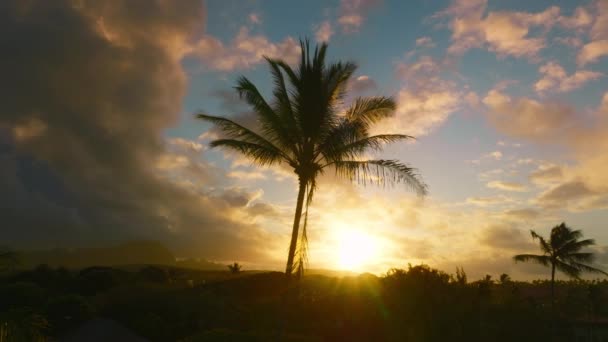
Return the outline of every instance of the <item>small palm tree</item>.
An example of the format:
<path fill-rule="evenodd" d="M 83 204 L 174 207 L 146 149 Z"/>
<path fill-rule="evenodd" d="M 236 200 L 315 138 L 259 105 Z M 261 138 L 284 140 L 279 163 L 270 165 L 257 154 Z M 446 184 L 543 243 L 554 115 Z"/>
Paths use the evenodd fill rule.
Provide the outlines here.
<path fill-rule="evenodd" d="M 236 274 L 240 273 L 242 266 L 236 262 L 232 263 L 234 264 L 228 265 L 228 268 L 232 274 Z"/>
<path fill-rule="evenodd" d="M 267 102 L 253 83 L 245 77 L 240 78 L 235 88 L 239 94 L 251 107 L 257 118 L 258 128 L 253 130 L 226 118 L 202 114 L 196 116 L 212 123 L 222 131 L 225 137 L 211 142 L 211 147 L 221 147 L 237 151 L 250 158 L 254 163 L 262 166 L 283 163 L 289 165 L 298 177 L 299 187 L 286 268 L 286 275 L 292 275 L 296 250 L 298 254 L 297 269 L 301 273 L 307 258 L 307 236 L 306 232 L 308 208 L 315 190 L 317 176 L 331 166 L 337 175 L 366 184 L 390 185 L 403 182 L 421 195 L 426 194 L 426 186 L 412 168 L 396 160 L 364 160 L 364 153 L 369 150 L 381 150 L 384 144 L 413 138 L 402 134 L 386 134 L 370 136 L 370 126 L 392 115 L 396 107 L 393 99 L 381 96 L 355 99 L 351 106 L 343 110 L 343 105 L 348 83 L 357 67 L 351 62 L 325 63 L 327 44 L 318 45 L 312 54 L 307 40 L 301 43 L 301 59 L 298 68 L 294 70 L 285 61 L 266 58 L 274 81 L 272 102 Z M 300 223 L 305 206 L 303 227 L 300 234 Z"/>
<path fill-rule="evenodd" d="M 515 262 L 534 262 L 546 266 L 551 266 L 551 301 L 553 307 L 555 300 L 555 272 L 558 270 L 563 272 L 570 277 L 579 278 L 582 272 L 586 272 L 608 274 L 601 270 L 590 266 L 587 264 L 593 262 L 595 255 L 589 252 L 580 252 L 583 248 L 594 245 L 595 241 L 592 239 L 579 240 L 584 236 L 580 230 L 573 230 L 564 223 L 562 223 L 552 228 L 550 237 L 548 241 L 531 229 L 532 238 L 539 241 L 540 249 L 544 253 L 540 255 L 528 254 L 522 254 L 514 256 Z"/>

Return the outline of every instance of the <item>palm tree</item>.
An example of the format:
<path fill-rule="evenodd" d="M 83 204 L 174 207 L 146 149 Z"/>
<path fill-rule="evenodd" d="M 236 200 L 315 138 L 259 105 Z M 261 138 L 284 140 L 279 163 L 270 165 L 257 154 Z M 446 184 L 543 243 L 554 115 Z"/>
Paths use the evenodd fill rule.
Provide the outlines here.
<path fill-rule="evenodd" d="M 197 113 L 198 118 L 212 123 L 224 133 L 225 137 L 212 141 L 209 146 L 234 150 L 248 157 L 257 165 L 265 166 L 283 163 L 292 168 L 298 178 L 299 186 L 290 245 L 286 267 L 286 274 L 291 275 L 294 268 L 294 257 L 298 253 L 297 270 L 301 272 L 307 259 L 307 236 L 306 231 L 308 211 L 316 185 L 316 179 L 327 168 L 332 167 L 337 175 L 366 184 L 391 185 L 403 182 L 420 195 L 426 194 L 427 189 L 413 168 L 396 160 L 365 160 L 364 153 L 369 150 L 381 150 L 385 144 L 414 138 L 404 134 L 386 134 L 369 136 L 370 127 L 378 121 L 393 115 L 396 105 L 392 98 L 379 96 L 375 97 L 356 98 L 350 106 L 344 110 L 343 105 L 348 83 L 357 67 L 353 62 L 325 63 L 327 44 L 317 45 L 312 54 L 307 40 L 301 42 L 301 58 L 298 69 L 293 70 L 284 60 L 267 58 L 274 84 L 272 101 L 268 103 L 250 79 L 240 77 L 235 88 L 241 98 L 245 100 L 255 113 L 258 125 L 257 129 L 250 129 L 227 118 Z M 304 220 L 300 234 L 300 223 L 304 207 Z"/>
<path fill-rule="evenodd" d="M 240 273 L 242 266 L 236 262 L 235 262 L 232 264 L 227 266 L 229 270 L 232 274 L 236 274 Z"/>
<path fill-rule="evenodd" d="M 586 272 L 608 274 L 601 270 L 590 266 L 587 264 L 593 262 L 595 255 L 589 252 L 580 252 L 583 248 L 594 245 L 595 241 L 592 239 L 579 240 L 584 236 L 580 230 L 574 230 L 562 223 L 552 228 L 550 237 L 548 241 L 531 229 L 531 234 L 534 239 L 538 239 L 542 255 L 526 254 L 522 254 L 514 256 L 515 262 L 534 262 L 546 266 L 551 266 L 551 300 L 553 308 L 555 301 L 555 271 L 558 270 L 563 272 L 570 277 L 578 278 L 582 272 Z"/>

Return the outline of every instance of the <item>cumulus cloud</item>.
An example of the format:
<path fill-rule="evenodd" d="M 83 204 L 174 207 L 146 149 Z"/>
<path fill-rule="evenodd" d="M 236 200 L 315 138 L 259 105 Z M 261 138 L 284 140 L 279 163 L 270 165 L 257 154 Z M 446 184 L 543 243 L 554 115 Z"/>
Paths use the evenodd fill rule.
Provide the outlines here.
<path fill-rule="evenodd" d="M 393 132 L 399 132 L 419 136 L 427 134 L 440 125 L 454 112 L 460 107 L 462 94 L 454 82 L 441 78 L 445 68 L 430 56 L 421 56 L 415 63 L 400 63 L 397 67 L 397 72 L 403 83 L 402 87 L 396 96 L 398 106 L 395 117 L 385 121 L 379 125 L 379 130 Z"/>
<path fill-rule="evenodd" d="M 588 70 L 578 70 L 569 76 L 560 64 L 555 61 L 550 61 L 540 67 L 539 70 L 542 76 L 535 84 L 534 87 L 538 93 L 543 94 L 549 91 L 566 92 L 582 87 L 585 84 L 590 81 L 599 79 L 604 74 Z"/>
<path fill-rule="evenodd" d="M 276 241 L 283 241 L 283 236 L 268 233 L 256 225 L 235 219 L 244 208 L 228 198 L 214 197 L 200 188 L 222 186 L 203 172 L 196 171 L 197 179 L 179 175 L 205 162 L 194 157 L 204 151 L 200 143 L 176 138 L 163 140 L 163 131 L 177 120 L 186 87 L 186 77 L 180 63 L 191 35 L 203 21 L 204 13 L 201 1 L 176 2 L 98 1 L 30 1 L 26 4 L 18 1 L 3 1 L 0 5 L 0 37 L 7 52 L 0 63 L 3 91 L 0 96 L 3 106 L 0 112 L 0 166 L 3 192 L 0 196 L 0 213 L 3 218 L 3 242 L 20 247 L 50 247 L 89 244 L 141 238 L 162 240 L 180 254 L 223 260 L 244 259 L 270 260 L 266 249 Z"/>
<path fill-rule="evenodd" d="M 508 56 L 518 57 L 537 58 L 539 53 L 546 45 L 545 33 L 558 22 L 560 11 L 559 7 L 553 6 L 548 8 L 541 12 L 535 13 L 508 11 L 487 11 L 487 0 L 455 0 L 447 9 L 439 13 L 436 17 L 450 17 L 449 26 L 452 32 L 452 45 L 448 48 L 449 53 L 460 55 L 472 48 L 486 48 L 501 57 Z M 541 34 L 533 34 L 540 29 Z"/>
<path fill-rule="evenodd" d="M 487 116 L 491 123 L 501 132 L 517 138 L 523 138 L 540 141 L 553 139 L 557 134 L 573 127 L 576 110 L 568 104 L 552 101 L 546 102 L 542 102 L 532 99 L 526 97 L 522 97 L 513 99 L 502 91 L 497 89 L 491 89 L 483 99 L 483 103 L 488 107 Z"/>
<path fill-rule="evenodd" d="M 264 61 L 264 56 L 283 59 L 288 63 L 292 64 L 296 62 L 300 55 L 300 45 L 294 38 L 288 37 L 278 43 L 271 42 L 266 36 L 258 34 L 251 34 L 249 28 L 245 27 L 241 27 L 238 33 L 231 43 L 226 45 L 221 41 L 210 35 L 205 35 L 196 43 L 190 49 L 189 54 L 199 57 L 205 65 L 214 70 L 225 71 L 232 71 L 240 69 L 248 69 Z"/>

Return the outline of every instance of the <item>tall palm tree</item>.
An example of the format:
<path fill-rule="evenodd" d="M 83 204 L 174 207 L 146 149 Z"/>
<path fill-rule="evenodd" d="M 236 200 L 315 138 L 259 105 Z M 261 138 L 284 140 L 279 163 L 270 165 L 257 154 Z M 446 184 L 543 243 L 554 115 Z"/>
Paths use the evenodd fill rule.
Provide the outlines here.
<path fill-rule="evenodd" d="M 550 237 L 548 241 L 531 229 L 531 235 L 534 240 L 538 239 L 541 251 L 544 253 L 540 255 L 528 254 L 522 254 L 514 256 L 515 262 L 534 262 L 546 266 L 551 266 L 551 301 L 553 307 L 555 302 L 555 274 L 556 270 L 562 271 L 567 275 L 571 277 L 578 278 L 582 272 L 600 273 L 607 275 L 604 271 L 587 265 L 594 261 L 595 255 L 589 252 L 580 252 L 583 248 L 594 245 L 595 241 L 592 239 L 579 240 L 584 236 L 580 230 L 574 230 L 562 223 L 552 228 Z"/>
<path fill-rule="evenodd" d="M 284 60 L 267 58 L 274 84 L 272 101 L 268 102 L 253 83 L 245 77 L 239 78 L 235 89 L 253 110 L 256 116 L 258 127 L 250 129 L 227 118 L 197 113 L 198 118 L 213 123 L 226 136 L 210 143 L 210 147 L 221 147 L 237 151 L 248 157 L 256 164 L 265 166 L 283 163 L 289 165 L 298 177 L 299 186 L 286 270 L 286 275 L 291 275 L 294 268 L 294 258 L 298 253 L 297 270 L 301 272 L 307 259 L 307 237 L 306 232 L 308 208 L 315 190 L 317 177 L 327 168 L 332 167 L 337 175 L 366 184 L 391 185 L 403 182 L 420 195 L 426 194 L 427 188 L 413 168 L 396 160 L 365 160 L 364 153 L 369 150 L 381 150 L 384 144 L 414 138 L 403 134 L 386 134 L 369 136 L 370 126 L 393 114 L 396 106 L 394 100 L 388 97 L 358 97 L 347 109 L 343 107 L 348 83 L 357 67 L 353 62 L 338 62 L 329 64 L 325 62 L 327 44 L 317 45 L 312 53 L 307 40 L 301 42 L 301 57 L 298 68 L 294 70 Z M 303 227 L 300 233 L 300 223 L 305 206 Z"/>

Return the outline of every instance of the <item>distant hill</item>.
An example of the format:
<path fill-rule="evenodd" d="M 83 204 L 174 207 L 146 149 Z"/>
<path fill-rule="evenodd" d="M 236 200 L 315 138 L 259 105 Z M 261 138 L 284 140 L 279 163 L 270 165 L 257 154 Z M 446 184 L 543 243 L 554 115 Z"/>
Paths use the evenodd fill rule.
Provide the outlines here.
<path fill-rule="evenodd" d="M 22 251 L 18 252 L 20 264 L 19 268 L 31 268 L 41 264 L 47 264 L 54 267 L 62 266 L 68 268 L 76 269 L 94 266 L 112 266 L 149 264 L 160 265 L 175 266 L 205 270 L 225 270 L 227 266 L 203 260 L 186 259 L 188 260 L 177 261 L 173 253 L 161 243 L 157 241 L 132 241 L 112 246 L 89 248 L 66 248 L 37 251 Z"/>

